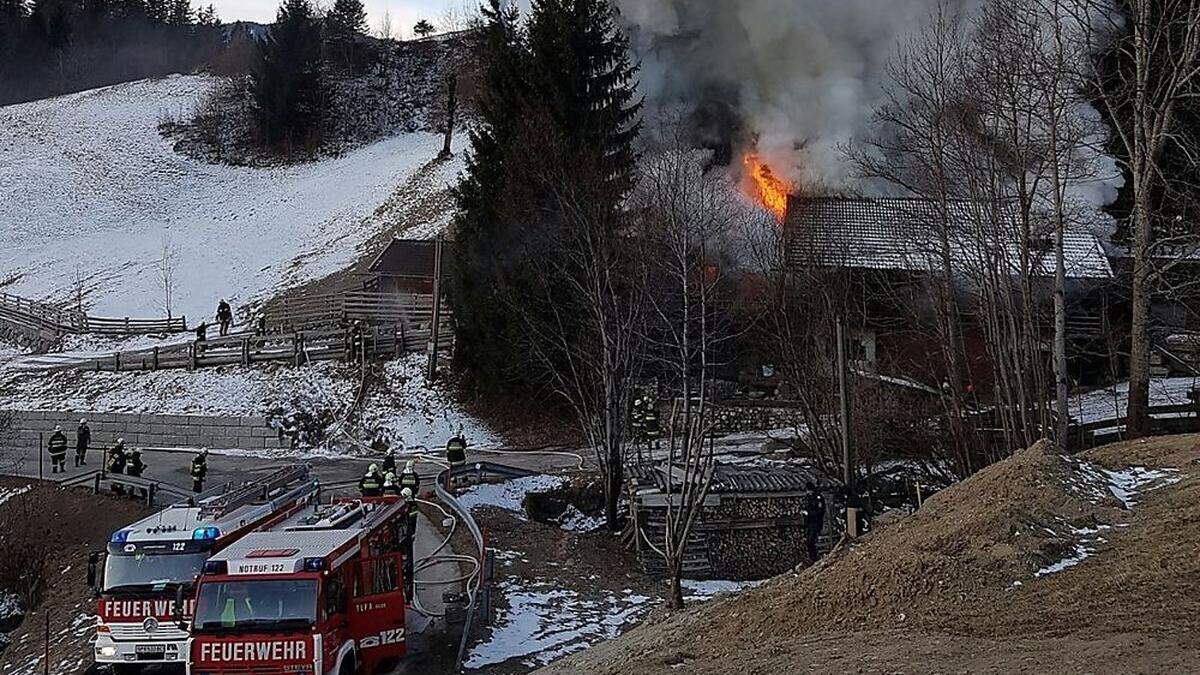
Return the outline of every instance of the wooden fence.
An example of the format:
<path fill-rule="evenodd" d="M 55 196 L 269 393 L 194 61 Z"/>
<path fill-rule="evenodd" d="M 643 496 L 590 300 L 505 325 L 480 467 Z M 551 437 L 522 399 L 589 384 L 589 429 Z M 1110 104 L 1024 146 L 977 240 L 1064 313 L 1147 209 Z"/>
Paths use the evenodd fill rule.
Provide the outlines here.
<path fill-rule="evenodd" d="M 92 317 L 76 310 L 63 310 L 44 303 L 5 293 L 0 293 L 0 319 L 7 323 L 38 331 L 55 338 L 65 334 L 95 334 L 115 336 L 186 332 L 186 317 L 155 319 Z"/>
<path fill-rule="evenodd" d="M 267 309 L 265 316 L 268 332 L 288 332 L 336 326 L 340 327 L 357 320 L 373 325 L 405 324 L 413 329 L 431 323 L 433 314 L 433 294 L 399 294 L 356 291 L 337 294 L 314 295 L 282 300 Z M 442 318 L 449 319 L 448 308 L 443 304 L 441 311 Z"/>

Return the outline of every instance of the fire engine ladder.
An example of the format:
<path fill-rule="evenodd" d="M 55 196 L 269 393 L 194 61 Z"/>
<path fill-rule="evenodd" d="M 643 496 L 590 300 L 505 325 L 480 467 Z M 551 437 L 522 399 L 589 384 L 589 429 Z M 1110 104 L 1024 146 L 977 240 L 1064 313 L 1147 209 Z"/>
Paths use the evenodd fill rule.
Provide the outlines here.
<path fill-rule="evenodd" d="M 245 504 L 264 500 L 277 489 L 308 479 L 309 469 L 306 465 L 288 467 L 277 471 L 260 480 L 245 483 L 240 486 L 204 501 L 199 510 L 198 519 L 213 518 Z"/>

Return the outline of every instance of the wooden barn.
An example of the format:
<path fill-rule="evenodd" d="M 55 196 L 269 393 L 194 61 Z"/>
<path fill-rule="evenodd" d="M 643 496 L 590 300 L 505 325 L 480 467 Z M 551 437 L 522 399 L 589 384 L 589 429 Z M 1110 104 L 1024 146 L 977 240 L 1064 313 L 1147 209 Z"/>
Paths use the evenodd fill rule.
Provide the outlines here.
<path fill-rule="evenodd" d="M 825 528 L 818 547 L 827 551 L 839 535 L 835 503 L 839 487 L 816 473 L 794 465 L 748 466 L 717 463 L 708 496 L 689 539 L 682 574 L 687 579 L 760 580 L 785 572 L 807 561 L 804 533 L 804 508 L 808 482 L 813 482 L 825 495 L 827 506 Z M 644 573 L 653 576 L 665 576 L 665 563 L 652 546 L 660 546 L 664 535 L 669 480 L 680 480 L 682 470 L 668 471 L 665 464 L 632 466 L 630 481 L 631 516 L 636 534 L 637 550 Z"/>
<path fill-rule="evenodd" d="M 431 294 L 434 289 L 434 280 L 441 256 L 440 268 L 444 279 L 448 266 L 445 256 L 448 249 L 441 240 L 393 239 L 368 267 L 363 284 L 363 291 L 378 293 Z"/>

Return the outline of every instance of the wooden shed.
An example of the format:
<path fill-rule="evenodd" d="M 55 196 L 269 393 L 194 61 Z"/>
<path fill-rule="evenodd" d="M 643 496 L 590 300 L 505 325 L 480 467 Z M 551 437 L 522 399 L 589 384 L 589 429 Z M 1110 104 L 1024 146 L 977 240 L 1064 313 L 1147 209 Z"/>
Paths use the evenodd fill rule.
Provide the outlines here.
<path fill-rule="evenodd" d="M 432 294 L 439 246 L 442 250 L 442 273 L 444 277 L 448 268 L 446 256 L 448 248 L 439 240 L 393 239 L 376 258 L 368 268 L 363 291 L 379 293 L 410 293 Z"/>
<path fill-rule="evenodd" d="M 694 526 L 685 553 L 683 576 L 690 579 L 760 580 L 785 572 L 807 561 L 804 529 L 804 510 L 808 482 L 816 484 L 826 498 L 825 526 L 817 548 L 829 550 L 839 534 L 835 503 L 840 486 L 814 472 L 798 465 L 761 463 L 750 465 L 717 464 L 705 505 Z M 665 527 L 668 473 L 678 478 L 682 471 L 668 472 L 665 464 L 631 467 L 630 490 L 631 514 L 637 535 L 637 548 L 643 571 L 650 576 L 664 576 L 666 571 L 663 560 L 651 545 L 661 548 Z"/>

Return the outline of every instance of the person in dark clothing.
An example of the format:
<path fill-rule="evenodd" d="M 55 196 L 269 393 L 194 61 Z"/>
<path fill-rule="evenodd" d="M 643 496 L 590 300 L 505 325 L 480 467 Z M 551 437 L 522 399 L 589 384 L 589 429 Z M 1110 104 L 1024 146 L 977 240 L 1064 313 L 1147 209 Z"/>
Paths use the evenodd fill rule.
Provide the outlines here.
<path fill-rule="evenodd" d="M 108 452 L 108 472 L 115 474 L 120 474 L 124 472 L 127 459 L 124 442 L 124 438 L 119 438 L 116 443 Z"/>
<path fill-rule="evenodd" d="M 87 423 L 86 419 L 81 419 L 77 431 L 77 437 L 75 459 L 75 466 L 77 467 L 86 465 L 86 454 L 90 444 L 91 436 L 90 428 Z"/>
<path fill-rule="evenodd" d="M 140 451 L 135 450 L 131 452 L 126 469 L 126 474 L 135 477 L 140 477 L 147 467 L 142 460 Z"/>
<path fill-rule="evenodd" d="M 414 463 L 412 460 L 406 462 L 406 466 L 400 475 L 399 480 L 400 488 L 411 490 L 414 496 L 419 494 L 420 477 L 416 471 Z"/>
<path fill-rule="evenodd" d="M 381 496 L 383 488 L 383 476 L 377 464 L 371 464 L 366 473 L 359 481 L 359 486 L 360 492 L 363 497 L 376 497 Z"/>
<path fill-rule="evenodd" d="M 232 321 L 232 311 L 230 306 L 225 299 L 221 299 L 217 308 L 216 317 L 220 327 L 220 336 L 224 336 L 228 335 L 230 325 Z"/>
<path fill-rule="evenodd" d="M 826 505 L 824 497 L 812 482 L 807 482 L 807 494 L 805 502 L 805 530 L 806 546 L 810 562 L 815 563 L 819 556 L 817 548 L 817 542 L 824 525 Z"/>
<path fill-rule="evenodd" d="M 202 321 L 195 329 L 196 341 L 201 343 L 206 341 L 206 336 L 208 325 L 207 323 Z"/>
<path fill-rule="evenodd" d="M 203 492 L 203 485 L 207 472 L 207 460 L 208 450 L 204 449 L 202 452 L 194 457 L 191 463 L 190 472 L 192 478 L 194 494 Z"/>
<path fill-rule="evenodd" d="M 60 426 L 56 426 L 53 433 L 48 440 L 48 450 L 52 464 L 52 473 L 65 472 L 65 467 L 66 455 L 68 448 L 68 441 Z"/>
<path fill-rule="evenodd" d="M 396 469 L 396 462 L 394 452 L 388 447 L 382 465 L 383 473 L 394 473 Z"/>
<path fill-rule="evenodd" d="M 257 319 L 256 326 L 256 336 L 262 336 L 266 335 L 267 331 L 267 321 L 265 315 L 260 314 Z"/>
<path fill-rule="evenodd" d="M 403 541 L 403 551 L 405 588 L 408 598 L 412 597 L 414 590 L 414 546 L 419 512 L 413 491 L 405 487 L 400 493 L 408 507 L 406 515 L 406 535 Z"/>

